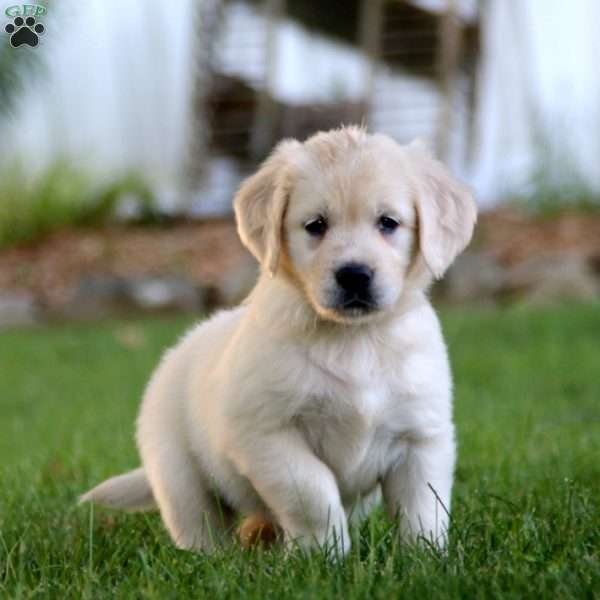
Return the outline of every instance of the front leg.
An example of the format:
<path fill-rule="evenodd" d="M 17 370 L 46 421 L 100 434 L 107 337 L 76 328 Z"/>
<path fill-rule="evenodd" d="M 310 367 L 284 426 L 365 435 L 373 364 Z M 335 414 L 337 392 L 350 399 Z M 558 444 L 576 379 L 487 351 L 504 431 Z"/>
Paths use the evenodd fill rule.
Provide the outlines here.
<path fill-rule="evenodd" d="M 391 517 L 400 519 L 401 534 L 403 539 L 414 540 L 421 534 L 441 547 L 446 544 L 455 457 L 454 429 L 450 425 L 446 430 L 432 437 L 415 440 L 409 443 L 407 457 L 390 469 L 383 481 L 383 494 L 387 510 Z"/>
<path fill-rule="evenodd" d="M 339 556 L 345 555 L 350 548 L 347 521 L 336 480 L 330 469 L 316 457 L 300 433 L 292 427 L 274 432 L 239 437 L 229 446 L 229 456 L 241 474 L 248 478 L 285 532 L 286 542 L 290 545 L 297 544 L 306 549 L 316 546 L 323 546 L 332 550 Z"/>

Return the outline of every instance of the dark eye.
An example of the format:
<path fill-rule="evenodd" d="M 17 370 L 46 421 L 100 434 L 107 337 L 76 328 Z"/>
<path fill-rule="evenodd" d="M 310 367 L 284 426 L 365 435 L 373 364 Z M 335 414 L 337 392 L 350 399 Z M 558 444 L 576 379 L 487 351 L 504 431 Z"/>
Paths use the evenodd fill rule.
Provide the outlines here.
<path fill-rule="evenodd" d="M 399 226 L 399 222 L 392 218 L 384 215 L 379 218 L 377 222 L 377 226 L 380 231 L 385 234 L 390 234 L 394 232 L 397 228 Z"/>
<path fill-rule="evenodd" d="M 324 235 L 328 227 L 327 222 L 324 217 L 318 216 L 316 219 L 312 219 L 305 223 L 304 228 L 311 236 L 319 237 Z"/>

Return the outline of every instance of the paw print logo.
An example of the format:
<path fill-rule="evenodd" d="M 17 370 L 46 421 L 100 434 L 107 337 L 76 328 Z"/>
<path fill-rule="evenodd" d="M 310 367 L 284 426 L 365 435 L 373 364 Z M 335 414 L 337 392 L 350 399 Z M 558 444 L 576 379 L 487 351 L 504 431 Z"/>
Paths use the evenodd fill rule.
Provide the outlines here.
<path fill-rule="evenodd" d="M 34 47 L 38 45 L 39 41 L 39 35 L 43 34 L 45 30 L 44 24 L 36 23 L 36 19 L 30 16 L 25 19 L 17 15 L 12 22 L 5 26 L 5 30 L 10 36 L 10 43 L 15 48 L 24 44 Z"/>

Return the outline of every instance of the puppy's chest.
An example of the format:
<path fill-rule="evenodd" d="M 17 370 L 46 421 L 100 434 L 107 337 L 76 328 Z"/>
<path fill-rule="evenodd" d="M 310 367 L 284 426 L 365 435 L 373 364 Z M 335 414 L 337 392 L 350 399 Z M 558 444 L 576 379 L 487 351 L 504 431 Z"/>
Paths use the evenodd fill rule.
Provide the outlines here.
<path fill-rule="evenodd" d="M 328 465 L 336 476 L 343 496 L 350 496 L 370 491 L 391 463 L 399 459 L 407 446 L 401 436 L 402 424 L 397 420 L 392 404 L 392 391 L 384 385 L 377 385 L 372 383 L 364 387 L 336 385 L 321 394 L 316 394 L 307 402 L 297 418 L 297 423 L 315 454 Z"/>

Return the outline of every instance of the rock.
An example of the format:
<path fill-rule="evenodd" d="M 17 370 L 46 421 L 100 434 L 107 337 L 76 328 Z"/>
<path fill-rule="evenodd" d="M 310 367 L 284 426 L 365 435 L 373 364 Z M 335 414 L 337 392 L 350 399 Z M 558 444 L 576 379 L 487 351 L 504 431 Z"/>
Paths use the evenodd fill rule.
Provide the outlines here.
<path fill-rule="evenodd" d="M 231 268 L 223 272 L 218 280 L 214 283 L 214 304 L 218 306 L 230 307 L 239 304 L 247 296 L 254 286 L 257 280 L 259 272 L 259 266 L 255 259 L 249 254 L 244 254 L 236 264 Z"/>
<path fill-rule="evenodd" d="M 434 288 L 434 293 L 439 299 L 453 303 L 512 301 L 542 302 L 565 301 L 571 300 L 586 301 L 600 298 L 600 271 L 595 261 L 580 254 L 563 254 L 541 255 L 527 259 L 510 267 L 505 267 L 491 255 L 468 252 L 458 258 L 455 263 L 449 270 L 444 280 Z"/>
<path fill-rule="evenodd" d="M 594 275 L 598 278 L 600 278 L 600 253 L 590 255 L 587 259 L 587 264 L 590 269 Z"/>
<path fill-rule="evenodd" d="M 551 255 L 534 257 L 516 265 L 508 272 L 506 287 L 507 294 L 511 297 L 518 299 L 537 303 L 572 300 L 587 301 L 600 298 L 600 280 L 587 259 L 580 255 L 573 254 L 569 255 Z"/>
<path fill-rule="evenodd" d="M 110 274 L 88 274 L 81 279 L 72 296 L 62 311 L 60 316 L 67 318 L 92 319 L 134 313 L 179 312 L 199 312 L 204 306 L 204 290 L 185 278 L 173 275 L 139 276 L 126 277 Z"/>
<path fill-rule="evenodd" d="M 39 317 L 39 310 L 33 294 L 27 292 L 5 291 L 0 291 L 0 327 L 8 327 L 25 325 L 29 325 L 38 321 Z"/>
<path fill-rule="evenodd" d="M 198 311 L 204 306 L 204 290 L 185 278 L 177 276 L 168 275 L 155 277 L 151 276 L 131 278 L 126 284 L 127 295 L 133 306 L 138 309 L 145 312 L 193 312 Z"/>
<path fill-rule="evenodd" d="M 126 280 L 121 277 L 110 274 L 94 273 L 83 276 L 79 281 L 71 297 L 61 309 L 58 316 L 66 318 L 85 319 L 105 318 L 111 315 L 125 312 L 129 308 L 128 304 Z"/>
<path fill-rule="evenodd" d="M 434 294 L 442 300 L 452 303 L 495 302 L 501 294 L 506 281 L 506 270 L 491 254 L 468 252 L 458 257 L 447 273 L 444 279 L 435 287 Z"/>

